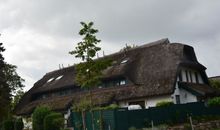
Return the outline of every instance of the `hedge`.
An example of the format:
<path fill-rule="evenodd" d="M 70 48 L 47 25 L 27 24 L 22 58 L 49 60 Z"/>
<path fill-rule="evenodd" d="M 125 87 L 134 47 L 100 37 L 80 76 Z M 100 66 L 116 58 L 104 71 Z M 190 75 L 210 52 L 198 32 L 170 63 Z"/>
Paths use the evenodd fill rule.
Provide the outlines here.
<path fill-rule="evenodd" d="M 59 130 L 63 128 L 64 123 L 64 119 L 62 115 L 63 114 L 57 113 L 52 113 L 48 115 L 44 118 L 44 130 Z"/>

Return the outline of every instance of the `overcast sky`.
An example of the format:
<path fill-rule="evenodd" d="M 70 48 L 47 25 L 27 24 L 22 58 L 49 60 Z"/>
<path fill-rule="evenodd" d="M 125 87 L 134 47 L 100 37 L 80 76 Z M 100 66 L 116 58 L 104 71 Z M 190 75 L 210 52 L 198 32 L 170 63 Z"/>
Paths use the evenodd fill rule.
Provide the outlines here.
<path fill-rule="evenodd" d="M 79 37 L 78 33 L 81 21 L 93 21 L 96 27 L 99 31 L 98 38 L 102 40 L 101 45 L 102 49 L 108 54 L 118 51 L 127 44 L 134 44 L 139 45 L 164 38 L 168 38 L 172 42 L 178 42 L 187 44 L 193 46 L 199 61 L 207 67 L 207 72 L 208 76 L 220 75 L 220 0 L 156 0 L 0 0 L 0 32 L 2 35 L 0 39 L 6 49 L 4 56 L 7 62 L 18 66 L 18 74 L 25 79 L 25 91 L 32 87 L 35 82 L 41 78 L 48 72 L 58 69 L 60 64 L 67 66 L 78 62 L 74 57 L 67 53 L 73 49 L 76 43 L 80 41 L 81 37 Z"/>

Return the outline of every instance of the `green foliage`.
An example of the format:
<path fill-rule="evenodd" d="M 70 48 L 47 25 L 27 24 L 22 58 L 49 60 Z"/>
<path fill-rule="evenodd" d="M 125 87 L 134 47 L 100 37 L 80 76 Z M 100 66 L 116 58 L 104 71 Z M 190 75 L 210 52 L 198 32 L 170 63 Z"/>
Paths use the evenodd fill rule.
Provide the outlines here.
<path fill-rule="evenodd" d="M 171 101 L 162 101 L 157 103 L 156 102 L 156 107 L 164 107 L 169 106 L 175 104 Z"/>
<path fill-rule="evenodd" d="M 4 68 L 4 72 L 6 75 L 7 84 L 9 85 L 11 92 L 13 92 L 13 93 L 17 91 L 15 90 L 21 89 L 25 86 L 22 84 L 24 81 L 24 79 L 23 79 L 18 75 L 16 71 L 17 67 L 17 66 L 9 64 L 6 64 Z"/>
<path fill-rule="evenodd" d="M 64 119 L 62 115 L 63 114 L 57 113 L 52 113 L 48 115 L 44 118 L 44 130 L 58 130 L 62 129 L 62 128 L 64 125 Z"/>
<path fill-rule="evenodd" d="M 209 80 L 211 86 L 215 88 L 220 89 L 220 81 L 216 80 Z"/>
<path fill-rule="evenodd" d="M 83 27 L 79 32 L 80 35 L 83 36 L 83 40 L 81 42 L 77 43 L 78 46 L 73 51 L 69 52 L 71 55 L 75 55 L 76 58 L 80 58 L 82 61 L 86 61 L 83 63 L 77 64 L 76 67 L 77 74 L 76 77 L 76 82 L 82 87 L 88 88 L 97 86 L 100 82 L 100 79 L 102 75 L 102 71 L 112 64 L 110 60 L 102 59 L 101 61 L 100 59 L 95 61 L 93 59 L 96 55 L 97 52 L 101 50 L 101 48 L 96 46 L 101 40 L 98 40 L 95 35 L 98 31 L 97 29 L 92 28 L 93 24 L 93 22 L 90 22 L 87 24 L 83 22 L 81 22 L 82 27 Z"/>
<path fill-rule="evenodd" d="M 19 102 L 21 98 L 24 94 L 25 92 L 21 90 L 18 90 L 13 98 L 12 102 L 11 103 L 12 110 L 14 110 L 16 106 Z"/>
<path fill-rule="evenodd" d="M 185 123 L 187 124 L 184 124 L 184 130 L 191 130 L 192 128 L 190 124 L 189 123 Z"/>
<path fill-rule="evenodd" d="M 220 97 L 215 97 L 213 98 L 208 100 L 208 106 L 220 106 Z"/>
<path fill-rule="evenodd" d="M 32 120 L 33 130 L 44 130 L 43 128 L 44 118 L 51 113 L 51 112 L 50 108 L 49 108 L 45 106 L 39 106 L 41 107 L 37 107 L 34 111 L 32 116 Z"/>
<path fill-rule="evenodd" d="M 10 107 L 12 106 L 10 106 L 13 95 L 12 95 L 14 92 L 15 94 L 18 89 L 21 89 L 25 86 L 22 84 L 24 80 L 17 74 L 16 69 L 17 67 L 14 65 L 9 64 L 4 61 L 4 58 L 2 54 L 5 50 L 4 46 L 3 48 L 3 43 L 0 43 L 0 107 L 0 123 L 10 115 L 12 110 Z"/>
<path fill-rule="evenodd" d="M 23 130 L 24 126 L 23 122 L 21 118 L 17 119 L 16 119 L 14 123 L 14 130 Z"/>
<path fill-rule="evenodd" d="M 192 117 L 193 121 L 198 122 L 205 122 L 215 120 L 220 120 L 220 116 L 218 115 L 204 115 L 200 116 L 194 116 Z"/>
<path fill-rule="evenodd" d="M 137 130 L 137 128 L 133 126 L 131 128 L 130 126 L 128 130 Z"/>
<path fill-rule="evenodd" d="M 1 105 L 0 110 L 0 123 L 5 119 L 7 118 L 10 108 L 10 103 L 11 97 L 9 85 L 7 84 L 6 75 L 4 72 L 4 67 L 5 69 L 6 63 L 4 62 L 4 58 L 2 54 L 5 50 L 2 43 L 0 43 L 0 107 Z"/>
<path fill-rule="evenodd" d="M 85 111 L 90 110 L 91 106 L 91 102 L 86 95 L 85 97 L 81 98 L 79 102 L 78 103 L 74 103 L 73 106 L 72 110 L 73 108 L 73 111 L 77 112 L 81 112 Z"/>
<path fill-rule="evenodd" d="M 10 119 L 3 121 L 2 130 L 14 130 L 14 121 Z"/>
<path fill-rule="evenodd" d="M 100 80 L 100 79 L 102 76 L 102 71 L 107 68 L 107 67 L 111 65 L 111 60 L 105 59 L 93 61 L 82 63 L 77 64 L 76 67 L 77 73 L 76 80 L 78 84 L 82 87 L 90 89 L 92 87 L 94 87 L 101 83 Z"/>
<path fill-rule="evenodd" d="M 107 67 L 111 65 L 111 60 L 101 59 L 93 60 L 93 59 L 96 55 L 97 52 L 101 50 L 102 49 L 96 45 L 102 40 L 97 39 L 95 35 L 98 31 L 98 30 L 93 28 L 93 22 L 89 22 L 88 24 L 83 22 L 81 22 L 82 28 L 79 32 L 79 35 L 83 36 L 82 41 L 78 43 L 74 50 L 69 52 L 71 55 L 75 55 L 76 58 L 80 58 L 83 62 L 76 65 L 76 73 L 77 71 L 76 78 L 76 83 L 83 88 L 88 88 L 90 97 L 89 101 L 90 105 L 86 104 L 88 103 L 84 101 L 81 102 L 83 103 L 79 103 L 79 106 L 76 106 L 75 110 L 79 110 L 83 112 L 84 111 L 93 107 L 92 99 L 92 95 L 91 88 L 93 87 L 97 87 L 100 82 L 101 76 L 102 78 L 102 73 Z M 83 129 L 85 129 L 85 125 L 83 125 Z M 92 117 L 93 119 L 93 115 L 92 113 Z M 92 119 L 93 125 L 94 123 Z"/>
<path fill-rule="evenodd" d="M 74 51 L 69 52 L 70 54 L 77 55 L 74 57 L 79 58 L 80 58 L 84 61 L 85 60 L 86 62 L 91 61 L 94 56 L 95 58 L 96 52 L 101 50 L 101 48 L 96 46 L 100 41 L 101 43 L 101 40 L 98 40 L 95 35 L 98 31 L 97 29 L 92 28 L 92 27 L 94 23 L 92 22 L 90 22 L 87 24 L 83 22 L 81 22 L 80 24 L 84 27 L 79 31 L 79 35 L 84 36 L 83 39 L 83 41 L 79 42 L 77 47 L 76 47 Z"/>
<path fill-rule="evenodd" d="M 96 107 L 92 109 L 94 110 L 110 110 L 119 108 L 120 107 L 116 104 L 110 104 L 110 105 L 103 107 Z"/>

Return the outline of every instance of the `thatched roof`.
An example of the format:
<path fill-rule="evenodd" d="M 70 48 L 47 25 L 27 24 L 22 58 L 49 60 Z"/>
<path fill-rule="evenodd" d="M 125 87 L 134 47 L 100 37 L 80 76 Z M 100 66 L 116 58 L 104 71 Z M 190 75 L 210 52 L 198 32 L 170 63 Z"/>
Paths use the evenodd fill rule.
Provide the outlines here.
<path fill-rule="evenodd" d="M 111 80 L 115 78 L 122 77 L 126 78 L 130 82 L 126 85 L 122 86 L 118 86 L 106 88 L 98 88 L 93 90 L 94 98 L 101 101 L 96 104 L 102 104 L 109 103 L 112 101 L 117 101 L 145 97 L 170 94 L 174 92 L 174 87 L 176 80 L 177 74 L 180 67 L 193 67 L 196 69 L 202 70 L 203 75 L 207 80 L 207 77 L 204 70 L 207 69 L 199 63 L 196 58 L 193 48 L 187 45 L 182 44 L 178 43 L 170 43 L 168 39 L 163 39 L 158 41 L 157 41 L 137 47 L 131 49 L 127 51 L 122 51 L 103 57 L 105 58 L 109 58 L 113 60 L 113 65 L 104 71 L 103 81 L 107 80 Z M 76 84 L 74 79 L 76 74 L 74 66 L 69 67 L 58 70 L 48 73 L 41 79 L 35 83 L 33 87 L 26 93 L 17 107 L 15 111 L 18 115 L 27 114 L 31 113 L 35 107 L 41 104 L 47 104 L 55 110 L 61 109 L 65 110 L 69 104 L 79 99 L 86 92 L 81 90 Z M 68 96 L 62 96 L 55 98 L 49 98 L 38 100 L 33 97 L 45 93 L 50 93 L 63 90 L 64 89 L 71 89 L 75 92 Z M 48 82 L 49 79 L 54 78 L 61 76 L 63 76 L 61 79 Z"/>

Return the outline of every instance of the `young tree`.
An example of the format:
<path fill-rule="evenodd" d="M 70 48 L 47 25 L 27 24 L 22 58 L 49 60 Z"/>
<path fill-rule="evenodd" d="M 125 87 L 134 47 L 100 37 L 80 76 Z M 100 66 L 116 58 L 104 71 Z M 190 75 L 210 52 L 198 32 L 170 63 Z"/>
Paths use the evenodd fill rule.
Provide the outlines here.
<path fill-rule="evenodd" d="M 94 60 L 94 56 L 95 57 L 97 52 L 101 50 L 101 48 L 96 45 L 102 40 L 97 39 L 95 35 L 98 31 L 97 29 L 92 28 L 93 24 L 93 22 L 90 22 L 87 24 L 83 22 L 81 22 L 81 25 L 84 27 L 79 31 L 79 35 L 83 36 L 83 40 L 81 42 L 77 43 L 77 47 L 73 51 L 69 52 L 71 55 L 75 55 L 76 58 L 80 58 L 83 62 L 76 65 L 76 72 L 77 70 L 76 80 L 77 84 L 81 86 L 82 88 L 86 88 L 90 90 L 92 87 L 96 87 L 100 82 L 100 78 L 102 77 L 102 71 L 111 65 L 111 60 L 105 59 L 106 60 L 102 59 Z"/>
<path fill-rule="evenodd" d="M 77 47 L 73 51 L 69 52 L 71 55 L 75 55 L 76 58 L 80 58 L 83 62 L 76 65 L 76 73 L 77 71 L 76 79 L 76 83 L 82 87 L 83 88 L 85 88 L 89 90 L 90 103 L 91 109 L 93 106 L 92 95 L 92 91 L 90 90 L 94 87 L 97 87 L 98 85 L 101 81 L 100 80 L 102 76 L 102 71 L 111 65 L 111 60 L 105 59 L 100 59 L 94 60 L 94 56 L 95 57 L 97 52 L 101 50 L 102 49 L 96 45 L 102 41 L 98 39 L 97 39 L 95 35 L 98 31 L 98 30 L 93 28 L 93 22 L 89 22 L 88 24 L 83 22 L 81 22 L 81 24 L 83 28 L 79 31 L 79 35 L 83 36 L 83 40 L 81 42 L 77 43 Z"/>

